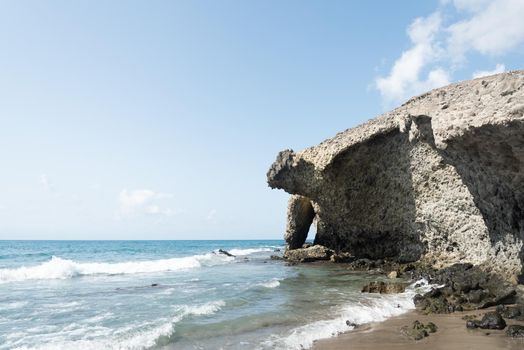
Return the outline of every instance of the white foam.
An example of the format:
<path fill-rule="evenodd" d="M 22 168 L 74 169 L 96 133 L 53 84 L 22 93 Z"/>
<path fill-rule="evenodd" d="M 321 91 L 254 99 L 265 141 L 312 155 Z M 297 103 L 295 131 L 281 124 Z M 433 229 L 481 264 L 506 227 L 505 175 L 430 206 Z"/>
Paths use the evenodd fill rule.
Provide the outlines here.
<path fill-rule="evenodd" d="M 250 248 L 248 249 L 233 249 L 229 250 L 229 253 L 236 256 L 244 256 L 249 255 L 255 253 L 264 252 L 268 252 L 273 251 L 273 249 L 267 248 Z"/>
<path fill-rule="evenodd" d="M 383 321 L 391 317 L 399 315 L 415 308 L 414 304 L 412 300 L 416 293 L 424 293 L 431 289 L 426 280 L 420 280 L 421 287 L 414 289 L 415 283 L 408 287 L 405 293 L 388 295 L 379 295 L 365 299 L 359 303 L 346 306 L 336 311 L 337 317 L 331 319 L 318 321 L 293 329 L 290 333 L 283 337 L 274 336 L 262 344 L 263 349 L 269 348 L 274 349 L 297 349 L 297 350 L 310 348 L 315 340 L 332 337 L 346 331 L 353 330 L 345 323 L 348 321 L 358 324 Z"/>
<path fill-rule="evenodd" d="M 171 336 L 175 330 L 175 325 L 184 318 L 191 315 L 200 316 L 213 314 L 219 311 L 225 304 L 224 300 L 219 300 L 199 305 L 182 305 L 177 308 L 177 315 L 170 320 L 164 319 L 161 324 L 155 325 L 148 323 L 137 324 L 113 331 L 114 332 L 103 339 L 89 339 L 69 340 L 57 339 L 48 341 L 45 345 L 40 342 L 40 345 L 30 346 L 25 345 L 13 348 L 20 350 L 66 350 L 70 349 L 85 350 L 113 349 L 126 350 L 139 350 L 148 349 L 156 346 L 159 339 Z M 84 329 L 84 334 L 91 334 L 93 329 Z M 15 338 L 20 339 L 22 335 Z M 75 328 L 78 325 L 74 324 Z"/>
<path fill-rule="evenodd" d="M 114 314 L 110 312 L 106 312 L 106 313 L 99 314 L 95 316 L 85 319 L 84 322 L 89 323 L 98 323 L 102 321 L 106 320 L 113 317 L 114 315 Z"/>
<path fill-rule="evenodd" d="M 182 317 L 193 315 L 197 316 L 210 315 L 218 312 L 221 308 L 225 306 L 225 302 L 221 300 L 215 301 L 195 306 L 187 305 L 181 306 L 182 312 Z"/>
<path fill-rule="evenodd" d="M 279 286 L 280 286 L 280 281 L 277 279 L 272 279 L 272 280 L 265 282 L 259 284 L 259 287 L 260 286 L 267 288 L 271 288 L 269 289 L 275 288 Z"/>
<path fill-rule="evenodd" d="M 27 301 L 20 301 L 16 302 L 12 302 L 4 303 L 0 303 L 0 310 L 12 310 L 16 309 L 21 308 L 29 304 Z"/>
<path fill-rule="evenodd" d="M 165 272 L 196 268 L 203 266 L 210 266 L 227 263 L 235 259 L 227 256 L 212 254 L 207 254 L 176 258 L 145 261 L 133 261 L 114 263 L 101 263 L 103 262 L 86 263 L 78 262 L 53 256 L 50 261 L 45 262 L 39 265 L 27 267 L 25 266 L 12 269 L 0 269 L 0 283 L 18 281 L 48 279 L 66 279 L 81 276 L 104 274 L 109 275 L 123 274 L 146 273 Z"/>

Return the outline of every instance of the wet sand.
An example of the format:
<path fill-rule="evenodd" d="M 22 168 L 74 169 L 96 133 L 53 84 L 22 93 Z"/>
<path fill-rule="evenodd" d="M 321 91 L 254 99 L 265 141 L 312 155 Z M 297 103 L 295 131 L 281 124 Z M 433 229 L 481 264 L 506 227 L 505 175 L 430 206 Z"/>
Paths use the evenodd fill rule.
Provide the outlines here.
<path fill-rule="evenodd" d="M 377 349 L 384 350 L 418 349 L 431 350 L 465 350 L 469 349 L 482 350 L 504 349 L 509 350 L 524 350 L 524 338 L 516 339 L 507 337 L 504 330 L 484 330 L 478 329 L 470 330 L 465 327 L 466 321 L 461 318 L 465 315 L 481 315 L 490 310 L 479 311 L 455 313 L 447 315 L 421 315 L 414 311 L 385 321 L 381 323 L 364 325 L 350 332 L 344 333 L 334 338 L 316 341 L 312 349 L 316 350 L 373 350 Z M 423 323 L 432 322 L 438 326 L 438 331 L 419 341 L 410 340 L 400 333 L 400 327 L 407 325 L 411 325 L 416 319 Z M 521 322 L 515 322 L 506 319 L 507 324 L 524 324 Z"/>

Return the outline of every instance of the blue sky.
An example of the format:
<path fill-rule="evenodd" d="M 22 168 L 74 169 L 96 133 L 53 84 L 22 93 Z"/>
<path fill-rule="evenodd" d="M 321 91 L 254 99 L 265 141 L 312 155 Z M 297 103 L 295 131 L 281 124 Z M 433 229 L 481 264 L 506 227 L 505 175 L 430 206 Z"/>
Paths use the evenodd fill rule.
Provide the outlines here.
<path fill-rule="evenodd" d="M 523 68 L 524 46 L 524 1 L 518 0 L 379 1 L 24 1 L 0 1 L 0 239 L 237 239 L 280 238 L 284 229 L 287 194 L 267 188 L 264 175 L 280 150 L 288 148 L 299 150 L 315 144 L 398 105 L 415 93 L 478 75 Z"/>

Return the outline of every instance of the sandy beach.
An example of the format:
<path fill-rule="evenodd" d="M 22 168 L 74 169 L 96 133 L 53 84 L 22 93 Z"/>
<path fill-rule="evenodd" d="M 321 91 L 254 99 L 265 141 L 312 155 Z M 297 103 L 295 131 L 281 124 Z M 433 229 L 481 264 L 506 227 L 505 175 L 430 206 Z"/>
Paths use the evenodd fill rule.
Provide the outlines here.
<path fill-rule="evenodd" d="M 344 333 L 334 338 L 317 341 L 312 349 L 317 350 L 372 350 L 376 349 L 387 350 L 413 349 L 436 350 L 463 350 L 467 349 L 484 350 L 502 349 L 511 350 L 524 349 L 524 338 L 516 339 L 505 336 L 505 330 L 484 330 L 478 329 L 472 330 L 465 328 L 466 321 L 461 318 L 465 315 L 481 315 L 491 310 L 484 310 L 471 312 L 460 312 L 444 315 L 421 315 L 414 311 L 390 319 L 380 323 L 364 325 L 350 332 Z M 411 325 L 416 319 L 423 323 L 432 322 L 438 326 L 438 331 L 419 341 L 410 340 L 400 333 L 400 327 L 407 325 Z M 506 320 L 508 325 L 515 324 L 512 320 Z"/>

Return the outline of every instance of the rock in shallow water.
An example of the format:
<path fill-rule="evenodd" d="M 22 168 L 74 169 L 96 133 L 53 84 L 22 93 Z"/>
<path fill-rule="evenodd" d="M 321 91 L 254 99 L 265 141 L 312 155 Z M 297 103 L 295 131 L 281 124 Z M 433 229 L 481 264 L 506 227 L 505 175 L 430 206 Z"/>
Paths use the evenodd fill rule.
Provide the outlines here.
<path fill-rule="evenodd" d="M 310 262 L 322 260 L 329 260 L 334 253 L 334 251 L 330 249 L 320 245 L 315 245 L 305 248 L 291 249 L 287 249 L 284 254 L 284 258 L 290 261 L 295 262 Z"/>
<path fill-rule="evenodd" d="M 361 292 L 366 293 L 375 293 L 386 294 L 403 293 L 405 290 L 406 284 L 402 283 L 398 283 L 378 281 L 374 281 L 365 286 L 364 286 Z"/>

